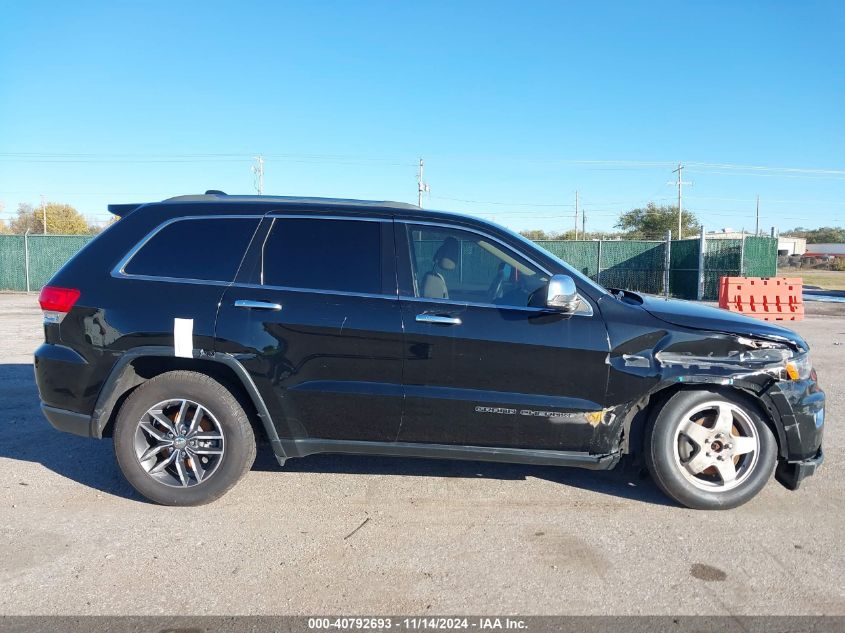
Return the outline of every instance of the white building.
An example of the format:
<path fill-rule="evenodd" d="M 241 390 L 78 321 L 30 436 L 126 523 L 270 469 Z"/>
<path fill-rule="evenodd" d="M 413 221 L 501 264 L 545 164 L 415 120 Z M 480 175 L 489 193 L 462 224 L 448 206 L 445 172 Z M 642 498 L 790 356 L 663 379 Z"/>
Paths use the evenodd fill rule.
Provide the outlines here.
<path fill-rule="evenodd" d="M 778 255 L 783 256 L 800 255 L 804 255 L 807 249 L 806 238 L 778 235 Z M 709 232 L 705 235 L 707 239 L 741 239 L 745 236 L 754 235 L 747 232 L 735 231 L 729 228 L 718 231 Z M 819 245 L 810 245 L 814 247 Z"/>
<path fill-rule="evenodd" d="M 805 238 L 786 236 L 778 236 L 778 255 L 804 255 L 807 249 L 807 243 Z"/>

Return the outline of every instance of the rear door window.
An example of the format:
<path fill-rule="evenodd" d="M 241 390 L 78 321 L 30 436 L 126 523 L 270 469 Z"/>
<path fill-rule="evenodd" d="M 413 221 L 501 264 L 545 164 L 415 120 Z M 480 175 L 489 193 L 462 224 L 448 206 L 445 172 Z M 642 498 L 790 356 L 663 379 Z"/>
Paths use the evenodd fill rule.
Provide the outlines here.
<path fill-rule="evenodd" d="M 275 218 L 262 252 L 262 284 L 292 288 L 374 294 L 382 293 L 382 273 L 381 222 L 376 221 L 311 218 Z"/>
<path fill-rule="evenodd" d="M 144 243 L 123 268 L 123 272 L 129 275 L 137 275 L 211 281 L 232 282 L 246 250 L 259 222 L 258 218 L 218 218 L 210 217 L 177 220 L 163 227 Z"/>

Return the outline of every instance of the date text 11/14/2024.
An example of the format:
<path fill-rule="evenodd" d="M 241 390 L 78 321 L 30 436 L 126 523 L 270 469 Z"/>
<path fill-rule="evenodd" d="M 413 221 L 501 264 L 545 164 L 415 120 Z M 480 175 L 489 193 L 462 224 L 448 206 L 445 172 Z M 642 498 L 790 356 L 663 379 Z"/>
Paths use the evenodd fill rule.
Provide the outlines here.
<path fill-rule="evenodd" d="M 524 619 L 504 617 L 480 617 L 476 618 L 456 617 L 404 617 L 400 618 L 384 617 L 339 617 L 335 618 L 308 618 L 308 628 L 312 630 L 388 630 L 393 628 L 411 630 L 524 630 L 528 627 Z"/>

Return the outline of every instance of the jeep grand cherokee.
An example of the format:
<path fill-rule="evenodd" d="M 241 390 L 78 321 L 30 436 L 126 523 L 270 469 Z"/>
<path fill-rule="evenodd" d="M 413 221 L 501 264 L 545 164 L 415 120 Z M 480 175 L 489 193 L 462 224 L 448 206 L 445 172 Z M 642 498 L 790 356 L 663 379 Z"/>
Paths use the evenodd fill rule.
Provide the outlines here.
<path fill-rule="evenodd" d="M 469 459 L 610 469 L 626 454 L 642 458 L 658 486 L 680 504 L 705 509 L 738 507 L 760 491 L 772 475 L 792 490 L 821 463 L 824 400 L 803 339 L 788 329 L 693 303 L 665 300 L 603 288 L 550 253 L 506 229 L 478 219 L 398 203 L 308 198 L 231 196 L 210 192 L 146 204 L 109 206 L 122 218 L 71 259 L 40 292 L 46 342 L 35 352 L 35 371 L 44 414 L 57 429 L 97 438 L 112 437 L 120 470 L 142 495 L 162 504 L 195 505 L 219 498 L 249 470 L 256 454 L 255 433 L 265 433 L 279 462 L 319 452 Z"/>

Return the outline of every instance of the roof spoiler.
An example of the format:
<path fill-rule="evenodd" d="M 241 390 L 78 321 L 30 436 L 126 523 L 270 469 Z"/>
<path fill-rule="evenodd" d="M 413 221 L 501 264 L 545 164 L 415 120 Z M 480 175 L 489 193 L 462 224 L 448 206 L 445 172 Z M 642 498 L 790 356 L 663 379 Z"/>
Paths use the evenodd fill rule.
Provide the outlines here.
<path fill-rule="evenodd" d="M 121 218 L 125 217 L 138 208 L 148 203 L 128 203 L 126 204 L 109 204 L 107 208 L 109 212 Z M 207 196 L 227 196 L 225 192 L 218 190 L 207 190 L 204 195 Z M 206 199 L 202 196 L 181 196 L 176 198 L 181 198 L 185 199 L 187 198 Z"/>
<path fill-rule="evenodd" d="M 109 204 L 107 208 L 109 212 L 121 218 L 126 216 L 136 209 L 142 206 L 147 203 L 133 203 L 131 204 Z"/>

